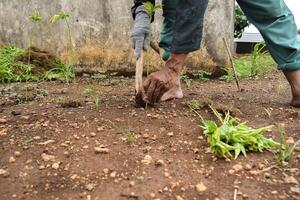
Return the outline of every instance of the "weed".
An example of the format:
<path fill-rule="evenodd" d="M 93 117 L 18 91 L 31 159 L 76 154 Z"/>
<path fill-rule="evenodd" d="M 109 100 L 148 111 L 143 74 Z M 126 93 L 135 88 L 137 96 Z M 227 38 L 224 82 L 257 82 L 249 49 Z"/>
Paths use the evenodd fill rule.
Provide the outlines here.
<path fill-rule="evenodd" d="M 284 165 L 292 159 L 294 152 L 297 146 L 300 145 L 300 140 L 299 140 L 295 143 L 292 145 L 287 144 L 286 139 L 286 133 L 283 125 L 279 124 L 278 127 L 278 128 L 280 135 L 280 141 L 281 147 L 279 150 L 279 151 L 275 156 L 279 164 Z"/>
<path fill-rule="evenodd" d="M 127 142 L 129 143 L 133 143 L 134 142 L 136 138 L 134 133 L 129 130 L 126 130 L 126 132 L 124 134 L 125 137 Z"/>
<path fill-rule="evenodd" d="M 195 75 L 196 80 L 202 81 L 206 81 L 210 79 L 208 78 L 211 74 L 212 73 L 202 70 L 197 70 L 193 72 L 194 77 Z"/>
<path fill-rule="evenodd" d="M 186 84 L 188 88 L 190 87 L 192 83 L 192 79 L 191 79 L 186 75 L 182 75 L 181 77 L 181 81 Z"/>
<path fill-rule="evenodd" d="M 266 108 L 263 109 L 267 112 L 266 113 L 271 120 L 272 113 L 272 110 L 270 108 L 270 110 Z"/>
<path fill-rule="evenodd" d="M 188 105 L 190 109 L 190 111 L 195 111 L 200 108 L 200 105 L 198 101 L 194 99 L 188 103 Z"/>
<path fill-rule="evenodd" d="M 16 58 L 21 55 L 24 51 L 23 50 L 11 45 L 7 45 L 9 46 L 4 46 L 0 48 L 0 82 L 11 82 L 22 81 L 37 80 L 37 77 L 33 76 L 31 73 L 31 65 L 29 65 L 19 61 L 16 61 Z"/>
<path fill-rule="evenodd" d="M 130 128 L 124 128 L 117 125 L 113 122 L 111 121 L 109 121 L 112 127 L 117 130 L 118 134 L 121 134 L 125 139 L 127 143 L 133 143 L 136 139 L 136 137 L 134 131 Z"/>
<path fill-rule="evenodd" d="M 57 65 L 58 67 L 52 69 L 45 73 L 47 74 L 44 75 L 44 79 L 49 80 L 62 79 L 66 79 L 67 82 L 69 82 L 69 79 L 75 77 L 75 72 L 73 66 L 74 65 L 68 64 L 64 64 L 59 61 L 57 61 Z"/>
<path fill-rule="evenodd" d="M 57 23 L 59 20 L 63 20 L 65 23 L 67 27 L 68 32 L 68 36 L 69 44 L 67 45 L 70 50 L 73 51 L 73 46 L 71 30 L 69 20 L 68 20 L 70 16 L 70 14 L 65 12 L 61 12 L 56 14 L 51 17 L 50 22 L 53 24 Z"/>
<path fill-rule="evenodd" d="M 162 9 L 162 6 L 160 5 L 155 5 L 153 4 L 149 1 L 145 2 L 143 4 L 145 7 L 149 16 L 151 16 L 151 21 L 152 19 L 152 18 L 156 10 Z"/>
<path fill-rule="evenodd" d="M 263 152 L 263 150 L 275 147 L 280 147 L 280 143 L 278 143 L 270 139 L 263 136 L 263 132 L 270 130 L 273 126 L 269 126 L 257 129 L 254 129 L 248 126 L 244 123 L 240 123 L 233 117 L 228 113 L 224 117 L 214 109 L 215 108 L 210 107 L 214 114 L 218 119 L 221 124 L 219 127 L 216 122 L 211 120 L 204 120 L 198 112 L 193 110 L 198 114 L 202 121 L 202 127 L 210 145 L 209 149 L 211 153 L 213 153 L 220 157 L 227 158 L 232 158 L 232 151 L 235 155 L 234 157 L 235 159 L 242 153 L 245 157 L 247 151 Z"/>
<path fill-rule="evenodd" d="M 95 87 L 91 87 L 84 89 L 83 94 L 85 95 L 89 95 L 87 96 L 95 94 L 97 90 Z"/>
<path fill-rule="evenodd" d="M 97 95 L 95 98 L 94 96 L 93 102 L 95 106 L 96 109 L 99 109 L 100 105 L 100 99 Z"/>
<path fill-rule="evenodd" d="M 240 57 L 236 59 L 234 61 L 238 78 L 243 79 L 244 79 L 263 76 L 265 74 L 276 70 L 276 65 L 274 61 L 268 53 L 264 52 L 263 53 L 264 45 L 260 43 L 256 45 L 253 52 L 250 56 L 246 56 Z M 220 79 L 223 80 L 233 80 L 234 76 L 234 72 L 233 72 L 232 68 L 226 68 L 225 70 L 227 71 L 227 75 L 221 77 Z"/>

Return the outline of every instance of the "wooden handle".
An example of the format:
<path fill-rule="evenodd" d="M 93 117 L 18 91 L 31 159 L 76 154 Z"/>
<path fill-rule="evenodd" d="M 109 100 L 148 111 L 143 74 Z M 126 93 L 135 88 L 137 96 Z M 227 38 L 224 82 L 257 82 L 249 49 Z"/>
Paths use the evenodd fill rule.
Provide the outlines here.
<path fill-rule="evenodd" d="M 139 92 L 143 92 L 143 73 L 144 57 L 144 52 L 142 51 L 140 58 L 137 60 L 136 65 L 136 72 L 135 81 L 136 95 Z"/>

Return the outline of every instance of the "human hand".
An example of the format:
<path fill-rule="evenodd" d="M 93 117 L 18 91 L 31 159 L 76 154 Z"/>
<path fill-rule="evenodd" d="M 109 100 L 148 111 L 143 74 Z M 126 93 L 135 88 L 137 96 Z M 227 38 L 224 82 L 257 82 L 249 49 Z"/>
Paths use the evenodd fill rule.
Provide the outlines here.
<path fill-rule="evenodd" d="M 142 50 L 146 51 L 149 47 L 151 36 L 150 21 L 151 19 L 144 5 L 140 5 L 136 10 L 136 16 L 133 29 L 131 35 L 132 42 L 134 51 L 134 56 L 137 60 L 140 58 Z"/>

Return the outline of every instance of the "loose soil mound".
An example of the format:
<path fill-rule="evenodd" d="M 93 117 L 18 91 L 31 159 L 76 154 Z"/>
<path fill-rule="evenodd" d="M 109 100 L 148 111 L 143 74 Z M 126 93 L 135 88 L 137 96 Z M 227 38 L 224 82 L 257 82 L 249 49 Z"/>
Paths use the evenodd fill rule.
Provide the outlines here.
<path fill-rule="evenodd" d="M 31 64 L 32 66 L 32 74 L 35 75 L 41 75 L 50 70 L 57 67 L 62 64 L 61 63 L 60 59 L 55 56 L 47 51 L 39 49 L 40 48 L 34 47 L 32 46 L 25 50 L 23 54 L 16 58 L 17 61 L 20 61 L 27 64 Z"/>

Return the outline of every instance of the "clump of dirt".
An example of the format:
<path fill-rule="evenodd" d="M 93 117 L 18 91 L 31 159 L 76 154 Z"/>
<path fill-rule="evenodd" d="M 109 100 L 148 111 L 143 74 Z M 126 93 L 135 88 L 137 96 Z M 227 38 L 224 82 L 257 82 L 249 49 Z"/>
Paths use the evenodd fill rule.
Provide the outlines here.
<path fill-rule="evenodd" d="M 19 104 L 26 102 L 30 102 L 36 100 L 40 100 L 47 96 L 48 96 L 48 92 L 40 88 L 40 86 L 36 84 L 32 84 L 24 85 L 18 83 L 18 84 L 9 85 L 5 85 L 2 87 L 0 87 L 0 96 L 2 97 L 0 101 L 0 106 L 11 106 Z"/>
<path fill-rule="evenodd" d="M 60 104 L 62 108 L 77 108 L 83 106 L 83 103 L 81 101 L 74 99 L 64 99 L 64 100 L 59 102 L 59 104 Z"/>
<path fill-rule="evenodd" d="M 209 111 L 211 111 L 210 106 L 212 107 L 220 113 L 224 115 L 228 112 L 230 113 L 230 115 L 234 117 L 241 113 L 241 111 L 240 110 L 229 105 L 220 104 L 212 101 L 211 99 L 207 98 L 203 98 L 199 100 L 197 100 L 198 106 L 200 108 L 205 109 L 209 109 Z"/>
<path fill-rule="evenodd" d="M 63 64 L 62 63 L 59 58 L 47 51 L 39 49 L 39 48 L 32 46 L 30 47 L 24 51 L 24 53 L 16 58 L 16 61 L 20 61 L 26 64 L 30 64 L 32 66 L 31 73 L 34 75 L 42 75 L 46 72 L 54 68 L 56 68 Z"/>

